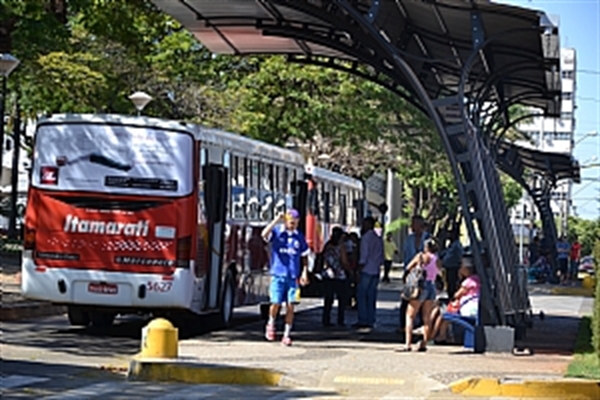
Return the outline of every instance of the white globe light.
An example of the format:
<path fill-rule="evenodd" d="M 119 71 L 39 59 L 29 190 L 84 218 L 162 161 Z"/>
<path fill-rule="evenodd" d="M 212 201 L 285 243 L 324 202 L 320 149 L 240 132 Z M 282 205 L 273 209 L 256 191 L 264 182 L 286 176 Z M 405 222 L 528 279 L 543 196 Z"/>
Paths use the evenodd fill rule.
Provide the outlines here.
<path fill-rule="evenodd" d="M 0 74 L 5 77 L 8 77 L 13 70 L 19 65 L 20 61 L 9 53 L 0 53 Z"/>
<path fill-rule="evenodd" d="M 141 112 L 148 103 L 153 99 L 151 96 L 144 92 L 140 92 L 138 91 L 129 96 L 129 98 L 132 102 L 138 111 Z"/>

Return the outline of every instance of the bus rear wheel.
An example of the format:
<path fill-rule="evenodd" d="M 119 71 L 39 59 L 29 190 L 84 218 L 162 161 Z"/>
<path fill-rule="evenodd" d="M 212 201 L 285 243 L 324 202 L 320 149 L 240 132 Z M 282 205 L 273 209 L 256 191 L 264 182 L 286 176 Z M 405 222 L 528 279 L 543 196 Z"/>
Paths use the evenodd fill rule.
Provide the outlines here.
<path fill-rule="evenodd" d="M 233 316 L 233 312 L 235 300 L 235 291 L 233 274 L 228 270 L 226 277 L 223 288 L 221 301 L 220 312 L 220 324 L 224 327 L 229 327 L 231 323 Z"/>
<path fill-rule="evenodd" d="M 88 326 L 90 323 L 90 316 L 88 312 L 80 307 L 74 306 L 68 306 L 68 318 L 71 325 L 76 326 Z"/>
<path fill-rule="evenodd" d="M 99 311 L 94 311 L 90 312 L 90 321 L 94 327 L 103 328 L 108 327 L 112 325 L 116 316 L 114 313 Z"/>

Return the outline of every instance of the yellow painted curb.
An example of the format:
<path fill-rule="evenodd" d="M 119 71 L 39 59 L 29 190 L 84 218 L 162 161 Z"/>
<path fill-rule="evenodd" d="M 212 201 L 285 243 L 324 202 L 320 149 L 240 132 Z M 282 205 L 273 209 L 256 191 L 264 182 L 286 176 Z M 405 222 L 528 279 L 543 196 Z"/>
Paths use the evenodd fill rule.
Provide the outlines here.
<path fill-rule="evenodd" d="M 491 378 L 469 378 L 457 381 L 449 385 L 452 392 L 465 396 L 480 397 L 506 397 L 539 398 L 582 399 L 600 399 L 600 381 L 572 380 L 507 381 Z"/>
<path fill-rule="evenodd" d="M 257 368 L 247 368 L 226 366 L 206 365 L 183 361 L 161 360 L 149 360 L 135 359 L 131 361 L 128 373 L 128 379 L 133 380 L 188 383 L 199 384 L 224 384 L 257 385 L 275 386 L 279 384 L 284 374 L 272 370 Z"/>
<path fill-rule="evenodd" d="M 578 296 L 582 296 L 591 297 L 593 296 L 594 288 L 572 287 L 555 287 L 550 290 L 551 294 L 557 295 Z"/>

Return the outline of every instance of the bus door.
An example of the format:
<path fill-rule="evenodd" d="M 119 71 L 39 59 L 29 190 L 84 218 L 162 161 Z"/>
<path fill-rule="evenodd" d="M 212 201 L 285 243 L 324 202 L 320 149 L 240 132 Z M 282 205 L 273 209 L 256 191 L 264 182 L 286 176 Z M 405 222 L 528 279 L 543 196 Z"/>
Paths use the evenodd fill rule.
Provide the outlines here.
<path fill-rule="evenodd" d="M 300 216 L 299 225 L 298 227 L 299 231 L 306 235 L 306 221 L 307 199 L 308 192 L 307 187 L 307 182 L 303 180 L 298 180 L 291 183 L 292 187 L 293 198 L 292 203 L 294 208 L 299 212 Z"/>
<path fill-rule="evenodd" d="M 226 211 L 228 187 L 228 175 L 227 170 L 223 165 L 209 164 L 204 167 L 203 175 L 204 181 L 204 191 L 209 244 L 208 257 L 208 267 L 206 294 L 207 298 L 205 303 L 208 309 L 216 309 L 219 305 L 219 298 L 224 252 L 224 245 L 226 222 Z"/>

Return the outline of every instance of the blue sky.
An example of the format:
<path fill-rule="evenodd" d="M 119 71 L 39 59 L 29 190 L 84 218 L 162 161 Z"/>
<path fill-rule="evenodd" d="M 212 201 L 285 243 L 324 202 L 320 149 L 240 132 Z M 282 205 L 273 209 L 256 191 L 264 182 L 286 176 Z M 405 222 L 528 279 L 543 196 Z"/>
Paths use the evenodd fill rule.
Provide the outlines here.
<path fill-rule="evenodd" d="M 574 186 L 572 191 L 574 204 L 580 217 L 590 219 L 600 218 L 600 167 L 597 166 L 600 161 L 600 133 L 597 137 L 583 136 L 592 131 L 600 132 L 600 0 L 495 0 L 494 2 L 524 7 L 543 11 L 548 15 L 556 15 L 560 18 L 559 25 L 560 38 L 562 47 L 571 47 L 576 49 L 577 72 L 576 77 L 576 104 L 577 108 L 575 112 L 576 123 L 575 134 L 575 142 L 582 140 L 576 145 L 574 154 L 581 164 L 595 164 L 596 167 L 582 169 L 582 183 Z"/>

